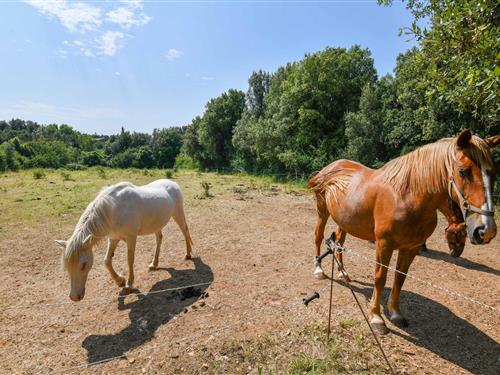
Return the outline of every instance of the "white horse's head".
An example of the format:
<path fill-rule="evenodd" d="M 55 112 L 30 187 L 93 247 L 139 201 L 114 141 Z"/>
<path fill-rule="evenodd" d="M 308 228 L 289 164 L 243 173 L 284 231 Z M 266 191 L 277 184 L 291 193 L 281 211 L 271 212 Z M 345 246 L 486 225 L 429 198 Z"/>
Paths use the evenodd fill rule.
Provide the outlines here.
<path fill-rule="evenodd" d="M 62 258 L 62 263 L 70 276 L 71 284 L 71 288 L 69 297 L 73 301 L 80 301 L 85 296 L 85 287 L 89 271 L 92 267 L 93 263 L 93 250 L 92 252 L 93 240 L 92 235 L 88 235 L 83 241 L 77 237 L 73 236 L 68 241 L 62 240 L 56 240 L 56 243 L 64 247 Z"/>

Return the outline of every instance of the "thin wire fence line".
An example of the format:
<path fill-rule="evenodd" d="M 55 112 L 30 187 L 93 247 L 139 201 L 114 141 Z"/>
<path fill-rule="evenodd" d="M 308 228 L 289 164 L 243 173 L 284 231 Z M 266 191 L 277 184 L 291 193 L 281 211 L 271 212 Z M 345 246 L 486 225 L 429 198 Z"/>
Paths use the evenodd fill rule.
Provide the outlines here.
<path fill-rule="evenodd" d="M 402 274 L 407 277 L 418 281 L 431 287 L 454 296 L 460 298 L 494 312 L 500 316 L 500 309 L 489 305 L 480 301 L 478 301 L 468 296 L 450 289 L 438 285 L 422 279 L 416 276 L 400 271 L 393 267 L 388 265 L 383 264 L 367 257 L 349 248 L 339 245 L 337 245 L 339 249 L 343 252 L 354 255 L 359 258 L 369 262 L 386 268 L 396 273 Z"/>
<path fill-rule="evenodd" d="M 230 278 L 229 275 L 228 277 L 200 283 L 196 283 L 177 287 L 168 288 L 147 292 L 134 292 L 118 296 L 118 299 L 130 296 L 145 296 L 163 293 L 202 286 L 210 285 L 217 281 L 224 281 Z M 31 305 L 24 305 L 8 306 L 3 310 L 22 309 L 26 309 L 59 306 L 75 304 L 73 301 L 66 301 L 62 302 Z M 79 305 L 86 304 L 104 304 L 116 302 L 116 299 L 103 299 L 98 298 L 94 299 L 83 300 L 78 302 Z M 263 275 L 278 272 L 276 266 L 272 269 L 264 270 L 249 274 L 244 276 L 243 281 L 250 277 L 258 275 Z M 287 268 L 287 272 L 294 270 L 300 266 L 305 265 L 305 261 L 299 261 L 294 264 L 291 269 Z"/>
<path fill-rule="evenodd" d="M 54 372 L 51 372 L 52 375 L 56 375 L 67 372 L 73 372 L 79 369 L 92 367 L 111 362 L 122 358 L 126 358 L 128 354 L 124 354 L 97 361 L 74 366 L 69 368 Z M 292 308 L 303 305 L 302 299 L 298 301 L 295 301 L 286 306 L 274 307 L 267 305 L 260 308 L 261 312 L 265 310 L 278 310 L 287 309 L 288 311 Z M 209 333 L 212 335 L 229 328 L 242 324 L 242 321 L 236 321 L 217 328 Z M 186 341 L 190 341 L 199 337 L 208 335 L 206 331 L 200 333 L 188 336 L 175 341 L 176 345 Z M 169 342 L 164 344 L 156 344 L 147 349 L 146 353 L 151 354 L 153 350 L 171 345 L 173 344 Z M 262 318 L 260 314 L 255 316 L 246 318 L 243 322 L 244 325 L 255 320 Z M 320 289 L 322 291 L 330 287 L 328 283 L 327 285 Z M 252 313 L 253 315 L 255 312 L 255 308 Z"/>

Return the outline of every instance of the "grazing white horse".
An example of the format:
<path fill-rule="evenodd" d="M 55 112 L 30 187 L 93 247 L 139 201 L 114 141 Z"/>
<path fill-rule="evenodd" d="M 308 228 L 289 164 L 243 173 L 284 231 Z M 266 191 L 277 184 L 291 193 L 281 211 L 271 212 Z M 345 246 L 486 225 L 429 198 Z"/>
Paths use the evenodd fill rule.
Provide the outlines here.
<path fill-rule="evenodd" d="M 93 255 L 92 248 L 100 240 L 108 236 L 108 246 L 105 258 L 105 264 L 112 278 L 119 287 L 132 288 L 134 279 L 133 265 L 137 236 L 156 234 L 156 247 L 153 260 L 149 266 L 150 271 L 157 268 L 162 238 L 162 229 L 172 216 L 181 229 L 186 242 L 186 259 L 191 259 L 192 242 L 184 214 L 182 193 L 177 183 L 166 179 L 162 179 L 143 186 L 136 186 L 128 182 L 122 182 L 102 190 L 88 206 L 80 218 L 71 237 L 68 241 L 56 240 L 56 242 L 65 248 L 62 258 L 63 264 L 70 276 L 71 282 L 70 298 L 74 301 L 79 301 L 84 297 L 86 280 L 93 263 Z M 120 240 L 126 241 L 128 252 L 128 280 L 126 284 L 124 277 L 116 273 L 112 265 L 112 259 L 116 248 Z"/>

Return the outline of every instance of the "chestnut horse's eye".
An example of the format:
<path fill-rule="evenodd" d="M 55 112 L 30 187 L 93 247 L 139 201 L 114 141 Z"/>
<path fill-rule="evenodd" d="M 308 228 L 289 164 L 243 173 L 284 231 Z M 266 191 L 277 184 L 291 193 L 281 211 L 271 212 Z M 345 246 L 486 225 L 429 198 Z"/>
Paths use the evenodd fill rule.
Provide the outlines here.
<path fill-rule="evenodd" d="M 470 169 L 461 168 L 460 167 L 459 172 L 460 177 L 465 178 L 469 178 L 470 176 Z"/>
<path fill-rule="evenodd" d="M 81 264 L 80 270 L 83 271 L 84 271 L 87 265 L 87 262 L 85 262 Z"/>

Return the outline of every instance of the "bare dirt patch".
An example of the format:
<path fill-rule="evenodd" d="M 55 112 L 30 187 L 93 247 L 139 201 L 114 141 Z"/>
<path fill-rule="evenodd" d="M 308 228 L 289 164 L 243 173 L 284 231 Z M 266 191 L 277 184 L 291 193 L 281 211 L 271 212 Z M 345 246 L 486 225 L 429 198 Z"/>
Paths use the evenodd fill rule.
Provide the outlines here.
<path fill-rule="evenodd" d="M 85 299 L 77 304 L 68 299 L 69 281 L 60 268 L 60 250 L 52 240 L 69 236 L 82 210 L 102 185 L 123 178 L 140 184 L 161 176 L 145 176 L 117 171 L 107 171 L 107 180 L 101 180 L 87 172 L 74 176 L 75 181 L 64 181 L 54 173 L 42 180 L 30 181 L 28 175 L 8 175 L 1 179 L 0 264 L 2 271 L 0 278 L 0 373 L 253 373 L 386 373 L 387 369 L 347 288 L 340 283 L 334 283 L 334 331 L 331 342 L 325 342 L 328 292 L 305 308 L 300 302 L 305 295 L 327 284 L 312 277 L 313 238 L 315 207 L 311 196 L 299 188 L 243 177 L 182 173 L 173 176 L 185 191 L 187 218 L 195 245 L 195 260 L 185 261 L 183 237 L 173 222 L 166 227 L 158 271 L 147 271 L 154 249 L 154 237 L 143 237 L 138 242 L 136 256 L 136 289 L 146 294 L 119 297 L 119 291 L 103 266 L 104 245 L 96 249 L 94 267 L 90 272 Z M 408 278 L 401 296 L 402 311 L 411 320 L 408 328 L 400 329 L 388 323 L 391 333 L 381 340 L 394 366 L 402 373 L 499 373 L 499 314 Z M 417 258 L 409 271 L 416 276 L 500 309 L 498 238 L 485 247 L 467 245 L 461 259 L 450 258 L 444 238 L 444 220 L 440 219 L 439 227 L 428 242 L 429 252 Z M 366 304 L 372 291 L 373 265 L 347 253 L 345 263 L 359 297 Z M 365 256 L 373 257 L 373 246 L 349 236 L 345 244 Z M 114 263 L 122 273 L 127 268 L 123 243 L 117 251 Z M 201 181 L 211 182 L 211 199 L 196 199 L 202 194 Z M 190 289 L 161 291 L 191 284 L 201 284 Z M 116 357 L 123 357 L 91 367 L 87 365 Z M 390 271 L 387 287 L 393 282 Z M 335 228 L 330 222 L 327 234 Z"/>

